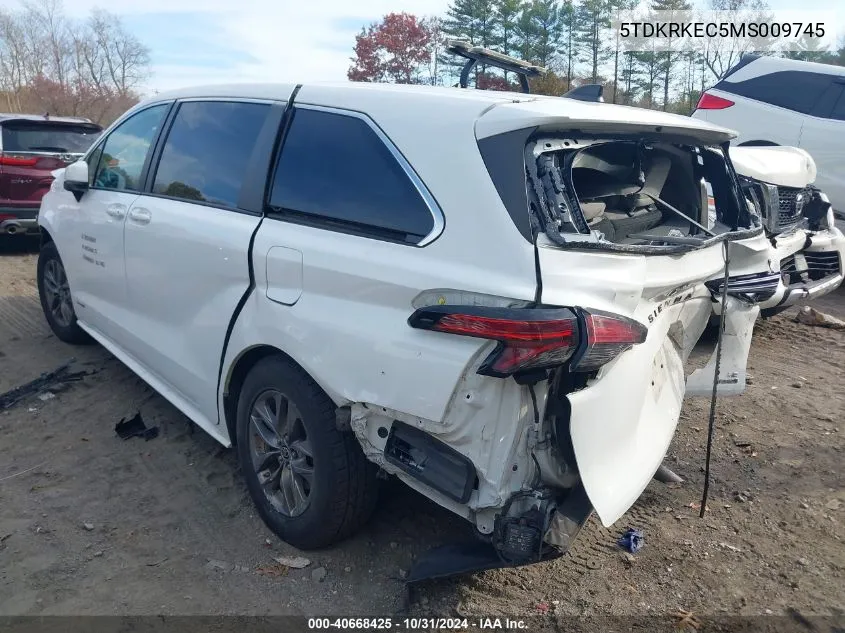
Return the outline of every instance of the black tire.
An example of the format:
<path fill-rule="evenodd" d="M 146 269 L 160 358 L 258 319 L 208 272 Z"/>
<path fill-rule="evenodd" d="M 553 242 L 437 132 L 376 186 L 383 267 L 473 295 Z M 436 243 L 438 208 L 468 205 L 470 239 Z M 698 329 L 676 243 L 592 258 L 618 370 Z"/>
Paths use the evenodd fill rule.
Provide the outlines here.
<path fill-rule="evenodd" d="M 302 550 L 319 549 L 345 539 L 361 527 L 370 517 L 375 507 L 378 494 L 377 467 L 366 459 L 359 444 L 351 432 L 340 431 L 336 424 L 335 405 L 311 378 L 291 362 L 279 356 L 263 358 L 249 371 L 238 396 L 237 419 L 237 451 L 248 489 L 259 514 L 270 529 L 286 542 Z M 255 461 L 262 459 L 255 454 L 254 442 L 269 450 L 273 447 L 260 439 L 259 432 L 251 420 L 253 409 L 268 393 L 281 392 L 289 404 L 283 404 L 284 412 L 292 404 L 297 415 L 295 423 L 307 437 L 313 458 L 311 462 L 311 483 L 305 482 L 308 493 L 307 507 L 301 513 L 293 517 L 278 508 L 280 491 L 274 496 L 275 506 L 262 485 Z M 267 483 L 275 465 L 262 471 Z M 296 442 L 290 441 L 292 451 Z M 287 434 L 284 441 L 288 445 Z"/>
<path fill-rule="evenodd" d="M 54 242 L 48 242 L 41 247 L 37 265 L 37 281 L 40 301 L 45 318 L 56 337 L 64 342 L 72 344 L 90 344 L 94 342 L 86 332 L 79 327 L 75 313 L 63 264 Z M 56 296 L 52 289 L 56 282 L 65 287 L 61 298 Z M 65 296 L 67 301 L 65 313 L 58 306 L 58 314 L 56 310 L 59 303 L 63 301 Z M 63 285 L 60 279 L 55 279 L 57 271 L 63 281 Z"/>

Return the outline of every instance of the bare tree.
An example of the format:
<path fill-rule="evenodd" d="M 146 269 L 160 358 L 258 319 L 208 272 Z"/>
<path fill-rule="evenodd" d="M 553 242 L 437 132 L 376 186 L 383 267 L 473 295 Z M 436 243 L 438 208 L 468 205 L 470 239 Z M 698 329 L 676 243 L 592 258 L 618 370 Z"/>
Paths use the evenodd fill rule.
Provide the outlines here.
<path fill-rule="evenodd" d="M 137 92 L 149 75 L 150 60 L 149 49 L 125 29 L 119 17 L 106 11 L 96 10 L 84 21 L 71 20 L 64 14 L 60 0 L 35 0 L 22 4 L 18 10 L 0 10 L 0 90 L 9 111 L 38 111 L 70 115 L 83 115 L 99 122 L 108 122 L 138 99 Z"/>
<path fill-rule="evenodd" d="M 703 55 L 704 63 L 717 80 L 722 78 L 734 64 L 738 62 L 743 55 L 750 52 L 763 52 L 772 49 L 775 40 L 764 38 L 757 38 L 763 49 L 758 45 L 756 50 L 750 39 L 742 37 L 724 37 L 708 39 Z M 710 0 L 710 9 L 714 11 L 731 11 L 737 14 L 735 21 L 739 23 L 764 22 L 772 23 L 773 19 L 765 0 Z"/>

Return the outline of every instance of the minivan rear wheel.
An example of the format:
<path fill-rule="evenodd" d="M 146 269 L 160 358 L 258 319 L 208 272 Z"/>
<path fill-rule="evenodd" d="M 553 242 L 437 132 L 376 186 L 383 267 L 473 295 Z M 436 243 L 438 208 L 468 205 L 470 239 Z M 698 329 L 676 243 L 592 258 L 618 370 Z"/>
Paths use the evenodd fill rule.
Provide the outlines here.
<path fill-rule="evenodd" d="M 334 404 L 312 379 L 290 361 L 276 356 L 262 359 L 248 373 L 238 397 L 237 420 L 237 447 L 239 459 L 249 492 L 262 520 L 283 540 L 300 549 L 316 549 L 333 544 L 349 536 L 366 522 L 375 507 L 378 485 L 375 465 L 367 460 L 353 435 L 337 428 Z"/>
<path fill-rule="evenodd" d="M 64 266 L 54 243 L 49 242 L 42 247 L 40 252 L 37 267 L 37 281 L 41 306 L 48 323 L 55 336 L 64 342 L 72 344 L 84 344 L 93 342 L 90 336 L 80 328 L 77 322 L 68 280 Z"/>

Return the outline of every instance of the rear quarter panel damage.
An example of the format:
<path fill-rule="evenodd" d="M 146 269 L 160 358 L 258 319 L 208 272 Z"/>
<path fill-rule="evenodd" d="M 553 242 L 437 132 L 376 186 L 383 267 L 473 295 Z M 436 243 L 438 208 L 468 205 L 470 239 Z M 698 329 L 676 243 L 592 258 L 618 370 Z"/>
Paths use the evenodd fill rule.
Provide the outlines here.
<path fill-rule="evenodd" d="M 570 428 L 578 470 L 590 500 L 603 524 L 609 526 L 620 518 L 637 499 L 650 481 L 665 455 L 675 431 L 686 389 L 684 364 L 707 324 L 713 310 L 713 299 L 704 282 L 724 272 L 723 245 L 716 244 L 681 255 L 586 254 L 547 246 L 538 249 L 543 278 L 543 303 L 550 305 L 563 305 L 611 311 L 635 319 L 648 326 L 648 334 L 645 342 L 630 349 L 600 370 L 584 389 L 567 394 L 571 410 Z"/>

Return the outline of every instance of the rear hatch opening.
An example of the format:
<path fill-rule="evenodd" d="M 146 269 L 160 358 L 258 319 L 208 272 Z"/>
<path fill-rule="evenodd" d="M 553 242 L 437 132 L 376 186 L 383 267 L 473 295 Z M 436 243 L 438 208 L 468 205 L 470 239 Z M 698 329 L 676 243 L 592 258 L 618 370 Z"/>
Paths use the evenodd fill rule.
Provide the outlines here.
<path fill-rule="evenodd" d="M 760 231 L 761 222 L 755 210 L 743 196 L 724 146 L 697 145 L 657 136 L 651 139 L 629 135 L 576 137 L 556 134 L 529 139 L 525 149 L 525 158 L 530 212 L 535 229 L 543 232 L 558 246 L 594 247 L 637 252 L 689 250 L 710 244 L 730 234 L 730 239 L 750 236 Z"/>

